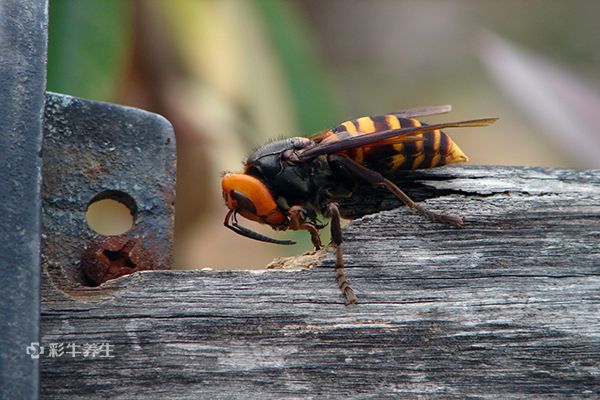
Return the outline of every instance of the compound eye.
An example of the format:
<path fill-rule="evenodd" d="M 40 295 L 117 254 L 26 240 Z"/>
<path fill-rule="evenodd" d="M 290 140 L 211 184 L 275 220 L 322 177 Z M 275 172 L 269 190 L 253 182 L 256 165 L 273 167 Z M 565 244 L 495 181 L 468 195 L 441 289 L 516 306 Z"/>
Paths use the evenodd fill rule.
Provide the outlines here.
<path fill-rule="evenodd" d="M 243 193 L 233 189 L 230 193 L 231 198 L 237 203 L 238 209 L 257 215 L 257 210 L 255 205 L 250 198 L 249 198 Z"/>

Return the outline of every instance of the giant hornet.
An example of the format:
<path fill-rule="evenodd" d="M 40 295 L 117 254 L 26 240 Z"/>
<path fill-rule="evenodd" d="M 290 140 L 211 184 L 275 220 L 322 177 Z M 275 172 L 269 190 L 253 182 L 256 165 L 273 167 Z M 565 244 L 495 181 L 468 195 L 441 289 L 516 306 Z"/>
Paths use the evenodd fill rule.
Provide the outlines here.
<path fill-rule="evenodd" d="M 229 210 L 223 225 L 239 234 L 260 241 L 288 245 L 295 242 L 271 238 L 239 225 L 237 218 L 238 214 L 250 220 L 269 225 L 275 230 L 307 230 L 316 250 L 322 247 L 319 230 L 326 227 L 316 219 L 321 215 L 331 220 L 331 239 L 336 248 L 336 280 L 348 304 L 356 303 L 357 299 L 344 272 L 342 244 L 341 216 L 336 200 L 350 195 L 359 188 L 358 183 L 362 180 L 376 187 L 387 189 L 411 208 L 434 221 L 460 227 L 462 218 L 433 212 L 414 202 L 397 186 L 387 178 L 398 171 L 438 167 L 452 163 L 464 162 L 468 159 L 459 147 L 441 129 L 445 128 L 486 126 L 496 122 L 497 118 L 491 118 L 427 125 L 413 118 L 450 112 L 451 107 L 446 105 L 411 109 L 373 117 L 364 117 L 344 122 L 333 129 L 317 133 L 310 137 L 294 137 L 269 143 L 255 150 L 244 163 L 243 173 L 226 173 L 222 179 L 222 194 Z"/>

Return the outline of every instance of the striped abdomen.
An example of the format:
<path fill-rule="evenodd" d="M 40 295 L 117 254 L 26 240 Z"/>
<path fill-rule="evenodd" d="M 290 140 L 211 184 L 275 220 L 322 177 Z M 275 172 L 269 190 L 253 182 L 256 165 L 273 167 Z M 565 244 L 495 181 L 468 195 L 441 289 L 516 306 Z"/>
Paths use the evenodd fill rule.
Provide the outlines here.
<path fill-rule="evenodd" d="M 422 141 L 399 143 L 390 143 L 390 140 L 354 149 L 342 151 L 356 161 L 378 171 L 390 173 L 399 170 L 405 170 L 431 168 L 453 163 L 466 162 L 468 158 L 446 133 L 436 130 L 417 135 L 424 137 Z M 400 118 L 392 114 L 372 117 L 363 117 L 345 122 L 333 129 L 323 134 L 323 140 L 340 132 L 347 132 L 351 134 L 364 133 L 373 133 L 388 130 L 417 126 L 422 126 L 421 122 L 415 119 Z"/>

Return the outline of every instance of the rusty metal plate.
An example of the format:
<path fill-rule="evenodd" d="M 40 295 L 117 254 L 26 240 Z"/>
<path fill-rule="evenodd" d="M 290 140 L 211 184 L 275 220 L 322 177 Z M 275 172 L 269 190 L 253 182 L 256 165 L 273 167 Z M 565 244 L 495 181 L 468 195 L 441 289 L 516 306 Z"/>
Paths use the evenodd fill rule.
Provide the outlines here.
<path fill-rule="evenodd" d="M 83 287 L 97 285 L 107 279 L 144 269 L 170 269 L 172 260 L 176 158 L 174 134 L 170 123 L 161 116 L 134 108 L 76 98 L 68 95 L 48 93 L 46 97 L 42 176 L 42 266 L 50 284 L 63 291 L 74 292 Z M 109 197 L 127 206 L 134 218 L 133 227 L 126 233 L 116 236 L 103 236 L 91 229 L 86 222 L 86 210 L 91 201 Z M 85 268 L 91 273 L 83 274 Z"/>

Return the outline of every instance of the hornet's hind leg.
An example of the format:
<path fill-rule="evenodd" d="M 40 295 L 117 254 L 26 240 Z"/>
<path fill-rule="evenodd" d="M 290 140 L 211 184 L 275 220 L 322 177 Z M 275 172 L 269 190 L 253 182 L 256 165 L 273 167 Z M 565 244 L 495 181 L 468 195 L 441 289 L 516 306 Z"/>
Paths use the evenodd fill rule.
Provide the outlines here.
<path fill-rule="evenodd" d="M 341 218 L 339 210 L 335 203 L 330 203 L 327 208 L 327 214 L 326 216 L 331 218 L 331 235 L 333 243 L 336 245 L 336 261 L 335 265 L 336 273 L 336 279 L 340 288 L 346 299 L 346 304 L 357 304 L 357 298 L 349 283 L 344 270 L 343 253 L 343 244 L 341 224 Z"/>
<path fill-rule="evenodd" d="M 436 213 L 429 210 L 417 204 L 397 186 L 379 173 L 368 168 L 356 162 L 347 156 L 339 154 L 329 156 L 330 162 L 336 162 L 352 173 L 368 182 L 374 186 L 384 187 L 405 203 L 409 207 L 415 210 L 421 214 L 431 219 L 432 221 L 444 223 L 458 227 L 462 226 L 462 219 L 459 217 Z"/>

